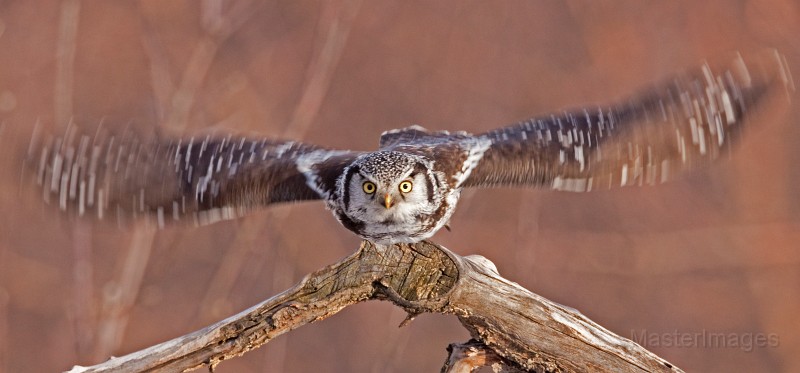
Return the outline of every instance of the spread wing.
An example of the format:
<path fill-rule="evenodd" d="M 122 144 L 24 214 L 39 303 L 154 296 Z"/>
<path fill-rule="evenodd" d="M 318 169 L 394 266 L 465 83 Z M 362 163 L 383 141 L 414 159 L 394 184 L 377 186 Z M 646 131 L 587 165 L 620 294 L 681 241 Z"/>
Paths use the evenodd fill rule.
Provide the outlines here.
<path fill-rule="evenodd" d="M 250 210 L 274 203 L 332 198 L 337 179 L 344 169 L 359 153 L 331 150 L 297 142 L 250 138 L 238 136 L 143 140 L 138 136 L 83 135 L 74 130 L 68 130 L 65 136 L 45 143 L 37 155 L 37 180 L 43 187 L 44 199 L 78 215 L 94 214 L 100 218 L 109 217 L 120 219 L 139 216 L 155 217 L 160 226 L 169 221 L 189 220 L 199 224 L 208 224 L 218 220 L 235 218 Z"/>
<path fill-rule="evenodd" d="M 629 185 L 644 185 L 664 182 L 678 172 L 712 160 L 729 150 L 741 134 L 742 127 L 748 122 L 751 112 L 776 92 L 783 92 L 792 84 L 783 57 L 774 52 L 746 61 L 739 56 L 725 66 L 711 67 L 707 64 L 700 69 L 679 75 L 663 84 L 641 92 L 622 104 L 604 107 L 588 107 L 535 118 L 476 136 L 490 143 L 461 186 L 470 187 L 505 185 L 512 186 L 547 186 L 558 190 L 583 191 Z"/>

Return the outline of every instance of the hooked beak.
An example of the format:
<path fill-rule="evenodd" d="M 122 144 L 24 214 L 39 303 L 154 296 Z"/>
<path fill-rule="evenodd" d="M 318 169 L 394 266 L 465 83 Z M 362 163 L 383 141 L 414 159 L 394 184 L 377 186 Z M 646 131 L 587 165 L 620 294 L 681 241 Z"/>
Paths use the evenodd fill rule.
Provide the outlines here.
<path fill-rule="evenodd" d="M 393 199 L 389 193 L 386 193 L 384 199 L 384 205 L 386 209 L 388 209 L 392 207 L 394 202 Z"/>

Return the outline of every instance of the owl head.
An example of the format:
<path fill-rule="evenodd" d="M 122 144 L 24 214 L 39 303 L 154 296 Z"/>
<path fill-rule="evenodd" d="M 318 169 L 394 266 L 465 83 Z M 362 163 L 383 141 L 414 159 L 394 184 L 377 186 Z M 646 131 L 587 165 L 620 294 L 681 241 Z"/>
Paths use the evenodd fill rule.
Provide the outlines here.
<path fill-rule="evenodd" d="M 432 162 L 421 156 L 395 151 L 380 151 L 362 155 L 347 168 L 340 179 L 338 208 L 343 215 L 353 223 L 351 229 L 365 239 L 378 243 L 412 242 L 429 237 L 435 232 L 434 228 L 442 214 L 438 213 L 444 199 L 441 190 L 443 184 L 432 170 Z"/>

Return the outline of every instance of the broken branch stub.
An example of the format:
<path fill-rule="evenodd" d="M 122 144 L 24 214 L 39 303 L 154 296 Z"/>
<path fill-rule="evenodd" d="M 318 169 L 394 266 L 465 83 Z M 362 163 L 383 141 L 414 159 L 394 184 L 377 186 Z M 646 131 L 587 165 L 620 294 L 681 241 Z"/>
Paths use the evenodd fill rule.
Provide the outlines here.
<path fill-rule="evenodd" d="M 212 366 L 265 344 L 277 336 L 303 325 L 324 319 L 353 304 L 372 299 L 391 301 L 409 313 L 409 320 L 419 313 L 430 312 L 456 315 L 475 338 L 502 358 L 502 365 L 532 371 L 598 371 L 631 372 L 649 371 L 676 372 L 680 370 L 631 341 L 618 336 L 596 324 L 578 312 L 545 299 L 500 276 L 491 262 L 480 256 L 462 257 L 430 242 L 381 246 L 364 241 L 356 253 L 308 275 L 295 286 L 251 308 L 211 326 L 158 345 L 90 367 L 74 367 L 70 372 L 138 372 L 154 370 L 183 371 L 206 365 Z"/>

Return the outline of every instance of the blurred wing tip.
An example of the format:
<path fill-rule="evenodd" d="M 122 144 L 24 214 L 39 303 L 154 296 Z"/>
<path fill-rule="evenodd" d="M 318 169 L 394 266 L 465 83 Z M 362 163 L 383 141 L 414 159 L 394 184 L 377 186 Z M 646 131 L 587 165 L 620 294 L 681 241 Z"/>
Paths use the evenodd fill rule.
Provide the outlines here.
<path fill-rule="evenodd" d="M 786 56 L 780 53 L 775 49 L 775 54 L 779 67 L 779 73 L 780 77 L 786 88 L 787 92 L 787 96 L 790 98 L 790 94 L 796 91 L 794 81 Z"/>
<path fill-rule="evenodd" d="M 795 85 L 786 55 L 774 48 L 770 48 L 757 54 L 750 65 L 751 70 L 748 70 L 747 61 L 740 52 L 737 52 L 736 64 L 742 69 L 742 72 L 748 74 L 748 79 L 751 73 L 761 74 L 768 84 L 781 85 L 785 90 L 789 99 L 792 92 L 796 91 Z M 752 69 L 759 69 L 754 71 Z"/>

